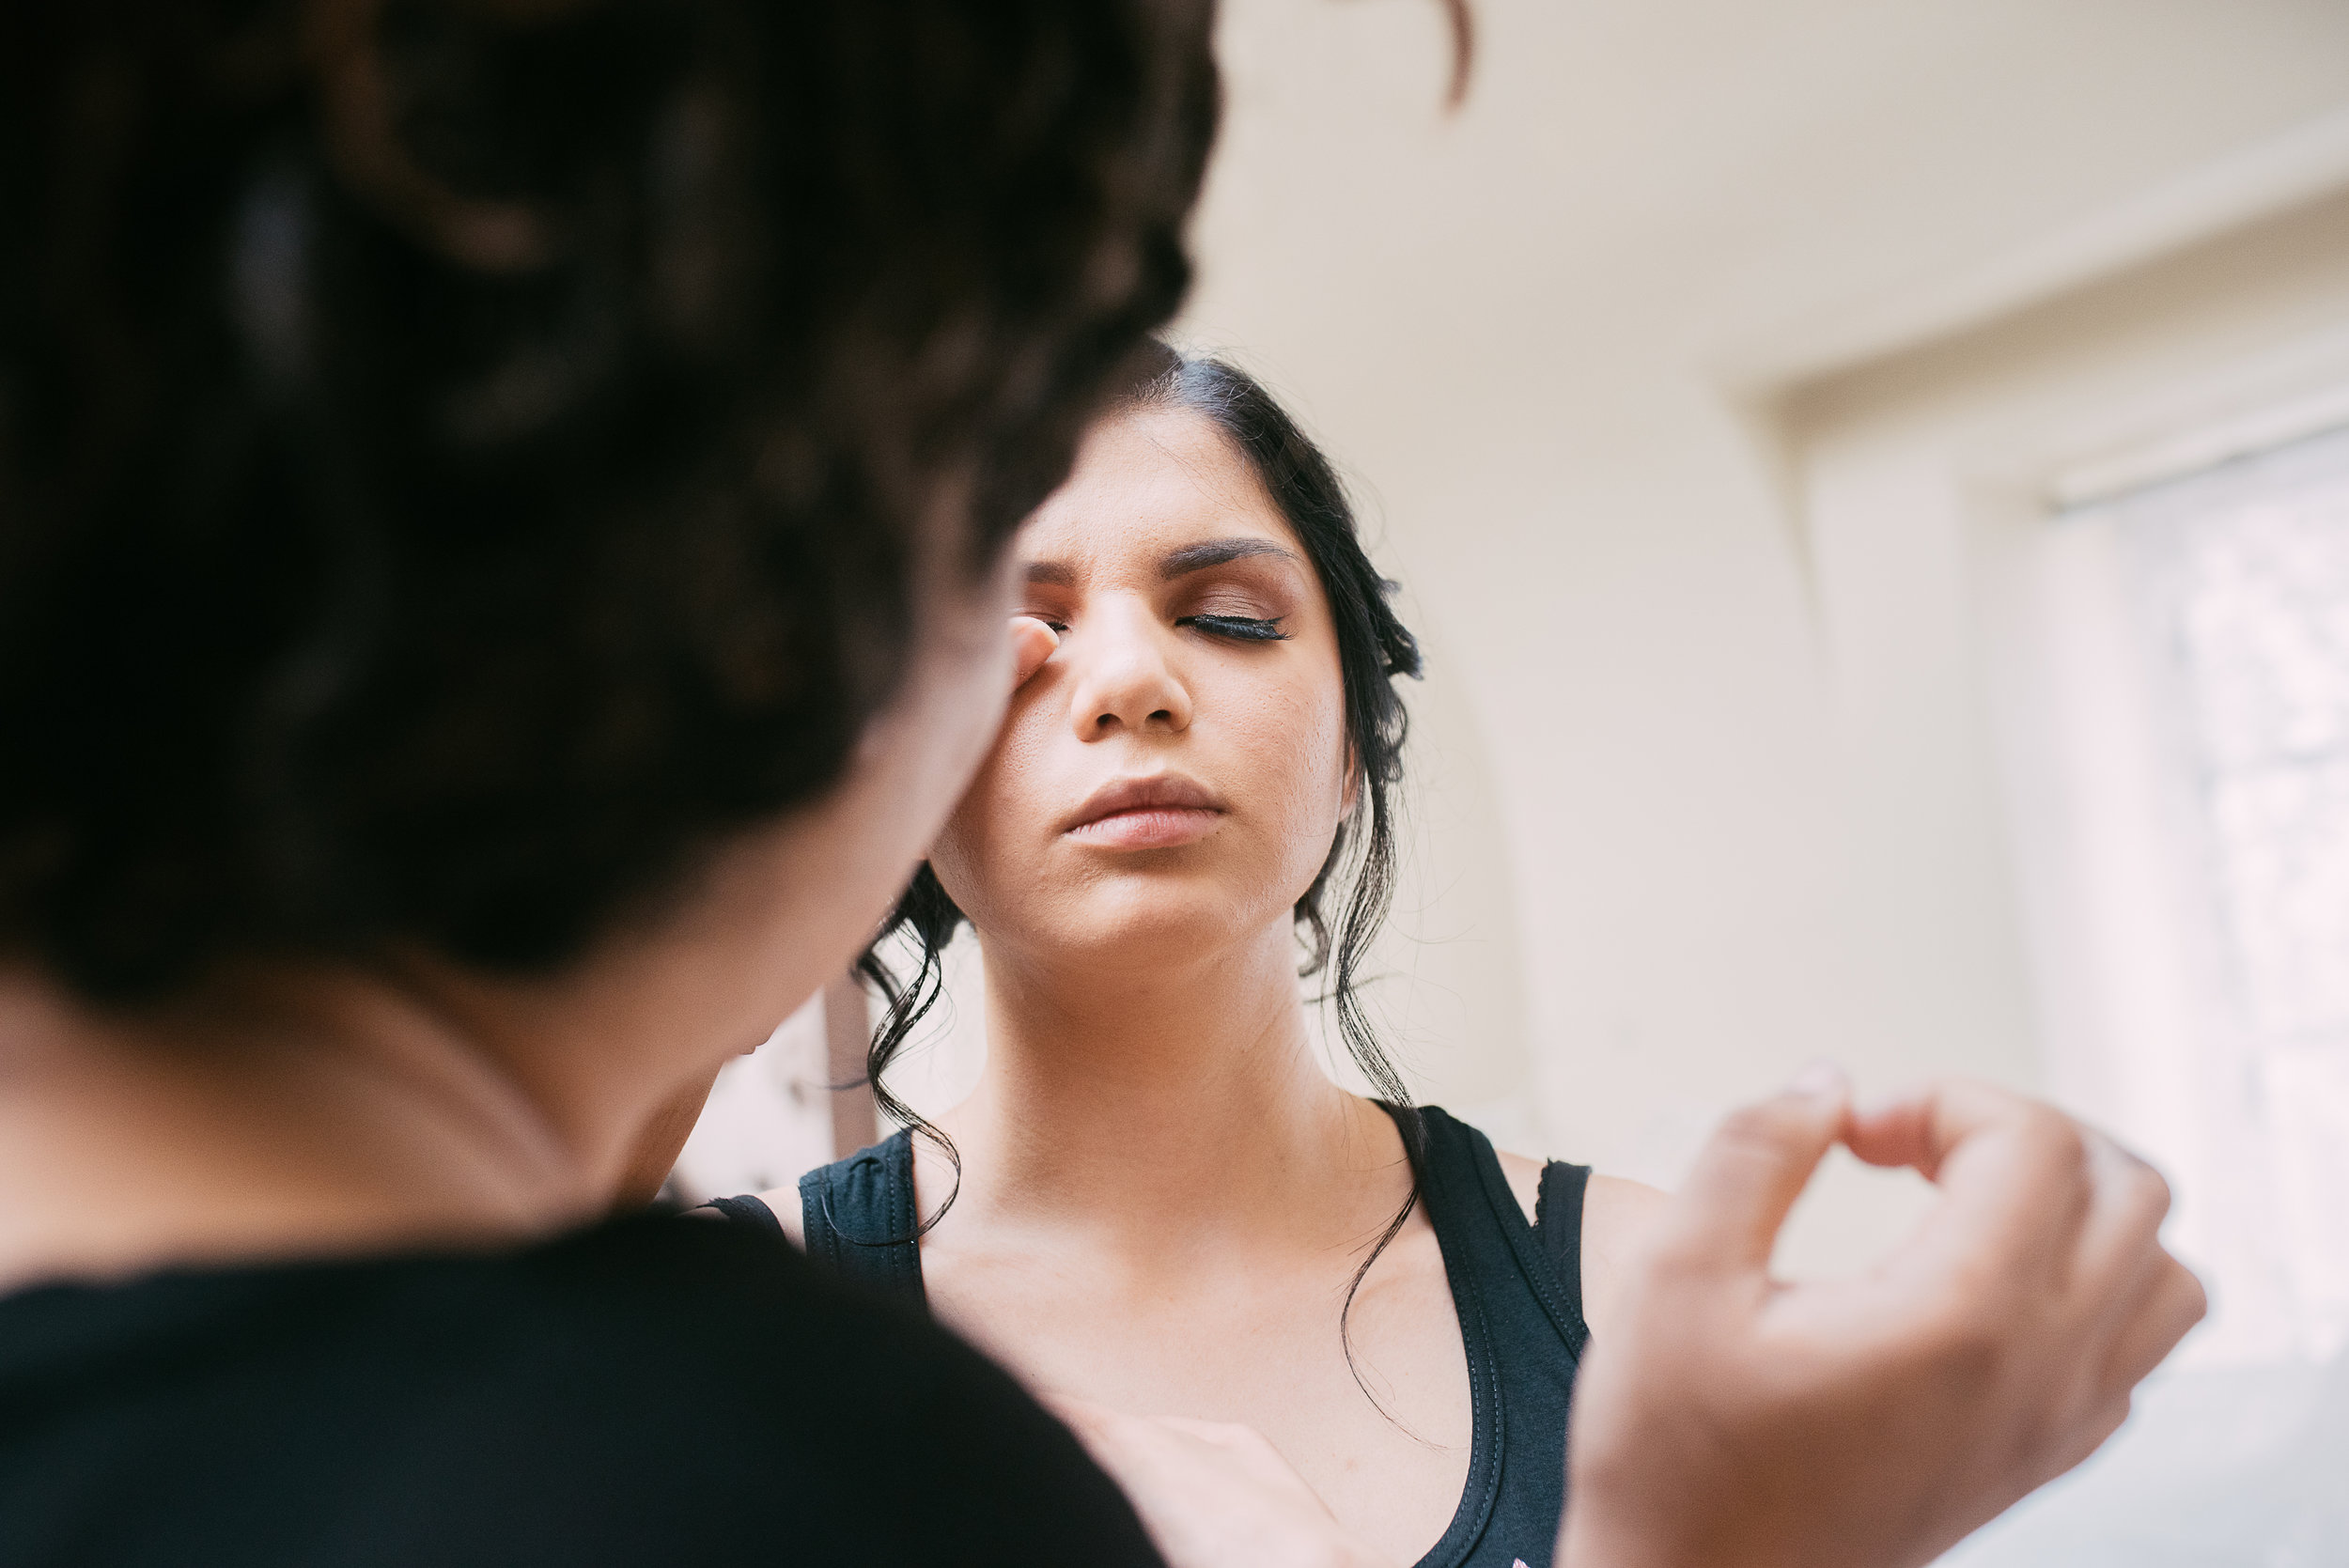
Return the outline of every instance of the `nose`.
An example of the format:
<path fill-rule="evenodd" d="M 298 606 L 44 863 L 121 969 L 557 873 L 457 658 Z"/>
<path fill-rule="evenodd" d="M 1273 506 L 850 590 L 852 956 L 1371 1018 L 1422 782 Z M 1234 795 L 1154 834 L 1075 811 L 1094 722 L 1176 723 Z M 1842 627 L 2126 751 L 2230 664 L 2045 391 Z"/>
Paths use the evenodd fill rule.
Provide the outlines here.
<path fill-rule="evenodd" d="M 1072 687 L 1070 719 L 1080 740 L 1106 739 L 1120 734 L 1179 733 L 1189 728 L 1192 715 L 1191 697 L 1172 660 L 1174 635 L 1148 606 L 1138 604 L 1096 604 L 1066 649 L 1078 675 Z"/>

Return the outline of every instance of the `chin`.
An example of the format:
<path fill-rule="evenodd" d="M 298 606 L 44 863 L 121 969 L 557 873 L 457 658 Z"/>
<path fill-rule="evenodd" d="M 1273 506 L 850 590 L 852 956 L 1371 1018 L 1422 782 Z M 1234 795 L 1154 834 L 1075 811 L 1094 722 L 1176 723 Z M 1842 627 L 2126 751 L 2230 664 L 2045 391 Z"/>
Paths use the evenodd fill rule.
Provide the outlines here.
<path fill-rule="evenodd" d="M 1268 924 L 1277 923 L 1286 930 L 1290 905 L 1212 886 L 1181 886 L 1135 877 L 1122 886 L 1097 886 L 1088 896 L 1071 900 L 1049 934 L 1037 933 L 1045 941 L 1101 968 L 1176 966 L 1258 938 Z"/>

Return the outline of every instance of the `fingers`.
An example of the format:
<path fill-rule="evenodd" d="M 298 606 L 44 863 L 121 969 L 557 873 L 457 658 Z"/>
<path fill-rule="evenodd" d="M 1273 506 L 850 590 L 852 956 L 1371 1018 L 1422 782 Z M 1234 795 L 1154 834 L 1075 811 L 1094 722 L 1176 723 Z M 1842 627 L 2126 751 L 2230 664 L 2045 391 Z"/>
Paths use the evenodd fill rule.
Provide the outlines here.
<path fill-rule="evenodd" d="M 2171 1203 L 2170 1187 L 2157 1172 L 2108 1137 L 2092 1129 L 2082 1129 L 2092 1197 L 2076 1254 L 2073 1278 L 2081 1289 L 2115 1302 L 2109 1316 L 2115 1323 L 2150 1277 L 2156 1260 L 2163 1258 L 2158 1234 Z"/>
<path fill-rule="evenodd" d="M 2111 1140 L 2043 1104 L 1985 1085 L 1959 1080 L 1942 1083 L 1854 1115 L 1851 1145 L 1875 1164 L 1911 1164 L 1941 1186 L 1944 1200 L 1883 1274 L 1944 1303 L 1993 1307 L 2013 1330 L 2033 1335 L 2048 1357 L 2046 1374 L 2075 1385 L 2082 1412 L 2061 1422 L 2066 1467 L 2100 1444 L 2126 1412 L 2129 1390 L 2170 1352 L 2207 1308 L 2201 1283 L 2160 1247 L 2159 1231 L 2171 1199 L 2159 1173 Z"/>
<path fill-rule="evenodd" d="M 2134 1387 L 2160 1364 L 2207 1312 L 2207 1296 L 2198 1277 L 2163 1251 L 2114 1336 L 2105 1365 L 2105 1386 L 2123 1390 Z"/>
<path fill-rule="evenodd" d="M 1825 1064 L 1809 1070 L 1783 1094 L 1732 1113 L 1705 1143 L 1688 1180 L 1663 1214 L 1657 1232 L 1658 1246 L 1676 1258 L 1745 1272 L 1766 1269 L 1782 1222 L 1828 1148 L 1844 1134 L 1849 1113 L 1849 1089 L 1840 1071 Z"/>
<path fill-rule="evenodd" d="M 1978 1080 L 1950 1078 L 1854 1110 L 1849 1144 L 1858 1157 L 1878 1166 L 1909 1166 L 1930 1180 L 1939 1180 L 1943 1163 L 1970 1141 L 1999 1135 L 2012 1135 L 2019 1124 L 2034 1126 L 2046 1117 L 2072 1126 L 2068 1118 L 2039 1102 Z"/>
<path fill-rule="evenodd" d="M 1034 616 L 1016 615 L 1009 618 L 1015 656 L 1014 691 L 1025 684 L 1050 657 L 1057 647 L 1058 638 L 1050 626 Z"/>
<path fill-rule="evenodd" d="M 2108 1397 L 2055 1434 L 2055 1446 L 2021 1477 L 2022 1483 L 2015 1488 L 2015 1501 L 2024 1494 L 2073 1469 L 2092 1455 L 2123 1425 L 2130 1413 L 2132 1402 L 2126 1389 Z"/>
<path fill-rule="evenodd" d="M 1934 1126 L 1936 1089 L 1921 1086 L 1889 1097 L 1875 1097 L 1855 1106 L 1846 1141 L 1854 1154 L 1864 1162 L 1883 1168 L 1909 1167 L 1931 1179 L 1939 1160 Z"/>
<path fill-rule="evenodd" d="M 2072 1415 L 2046 1429 L 2058 1444 L 2053 1466 L 2035 1479 L 2045 1481 L 2078 1463 L 2108 1437 L 2125 1417 L 2133 1389 L 2164 1359 L 2202 1314 L 2206 1303 L 2200 1282 L 2160 1246 L 2159 1230 L 2170 1203 L 2168 1185 L 2152 1168 L 2100 1134 L 2082 1129 L 2088 1150 L 2089 1210 L 2072 1256 L 2069 1277 L 2044 1305 L 2042 1335 L 2053 1334 L 2077 1346 L 2052 1358 L 2048 1371 L 2054 1381 L 2074 1387 Z"/>
<path fill-rule="evenodd" d="M 1936 1293 L 1956 1288 L 1970 1296 L 1991 1287 L 2044 1293 L 2070 1283 L 2076 1247 L 2096 1197 L 2087 1129 L 2049 1106 L 1980 1082 L 1952 1079 L 1854 1114 L 1848 1141 L 1856 1154 L 1872 1164 L 1911 1166 L 1941 1188 L 1942 1201 L 1882 1271 Z"/>

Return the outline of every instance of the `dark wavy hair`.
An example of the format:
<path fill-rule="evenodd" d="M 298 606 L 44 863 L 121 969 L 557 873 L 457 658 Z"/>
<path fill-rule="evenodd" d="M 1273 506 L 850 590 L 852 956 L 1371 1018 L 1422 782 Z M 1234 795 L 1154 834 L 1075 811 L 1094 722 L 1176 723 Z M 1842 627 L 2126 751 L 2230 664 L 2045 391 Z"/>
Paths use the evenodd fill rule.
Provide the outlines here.
<path fill-rule="evenodd" d="M 1352 1060 L 1392 1111 L 1415 1171 L 1423 1153 L 1423 1135 L 1408 1086 L 1378 1040 L 1357 992 L 1360 968 L 1392 905 L 1396 867 L 1393 792 L 1401 778 L 1408 716 L 1393 680 L 1423 672 L 1418 645 L 1389 602 L 1394 584 L 1380 576 L 1364 551 L 1346 489 L 1330 461 L 1259 381 L 1223 360 L 1185 357 L 1154 344 L 1133 385 L 1108 412 L 1175 408 L 1199 413 L 1223 434 L 1261 481 L 1303 549 L 1329 602 L 1337 645 L 1355 800 L 1313 882 L 1293 907 L 1301 947 L 1300 978 L 1325 973 L 1338 1032 Z M 888 1090 L 883 1073 L 941 994 L 943 953 L 965 919 L 926 862 L 858 967 L 884 1001 L 867 1053 L 867 1075 L 877 1104 L 894 1120 L 924 1134 L 960 1170 L 951 1140 Z M 1352 1277 L 1347 1308 L 1369 1269 L 1404 1223 L 1417 1196 L 1413 1190 Z M 901 981 L 883 956 L 883 945 L 902 936 L 916 948 L 916 969 Z M 952 1204 L 952 1195 L 921 1227 L 935 1225 Z"/>
<path fill-rule="evenodd" d="M 57 0 L 0 8 L 0 946 L 101 1003 L 158 1000 L 241 958 L 368 959 L 408 944 L 496 971 L 547 971 L 684 883 L 715 846 L 826 788 L 903 668 L 917 551 L 946 549 L 975 571 L 1068 470 L 1079 435 L 1187 288 L 1182 236 L 1217 118 L 1205 0 Z"/>

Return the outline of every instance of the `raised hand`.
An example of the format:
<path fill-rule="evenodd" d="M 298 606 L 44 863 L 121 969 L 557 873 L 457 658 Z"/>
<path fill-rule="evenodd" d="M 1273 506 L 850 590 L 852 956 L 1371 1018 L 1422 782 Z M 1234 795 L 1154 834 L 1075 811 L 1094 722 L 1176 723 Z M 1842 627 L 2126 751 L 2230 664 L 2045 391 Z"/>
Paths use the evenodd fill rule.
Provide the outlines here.
<path fill-rule="evenodd" d="M 1974 1082 L 1949 1082 L 1858 1114 L 1839 1076 L 1828 1072 L 1730 1118 L 1707 1144 L 1688 1185 L 1665 1210 L 1622 1296 L 1622 1328 L 1594 1348 L 1580 1376 L 1569 1445 L 1569 1504 L 1559 1557 L 1565 1568 L 1890 1568 L 1925 1563 L 2029 1492 L 2084 1459 L 2125 1419 L 2131 1389 L 2203 1314 L 2202 1288 L 2157 1242 L 2170 1191 L 2157 1173 L 2106 1138 L 2044 1105 Z M 1855 1279 L 1789 1285 L 1768 1278 L 1767 1264 L 1780 1226 L 1826 1150 L 1840 1139 L 1872 1164 L 1913 1166 L 1940 1188 L 1940 1199 L 1918 1232 L 1885 1261 Z"/>

